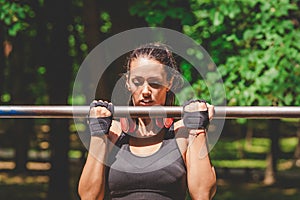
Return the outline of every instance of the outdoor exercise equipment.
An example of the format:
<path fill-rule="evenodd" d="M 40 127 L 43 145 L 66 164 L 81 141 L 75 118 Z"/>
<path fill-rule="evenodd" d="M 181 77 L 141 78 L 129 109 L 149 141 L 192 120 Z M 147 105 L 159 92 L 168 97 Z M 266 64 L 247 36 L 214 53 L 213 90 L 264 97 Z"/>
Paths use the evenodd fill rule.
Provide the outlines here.
<path fill-rule="evenodd" d="M 40 106 L 34 105 L 6 105 L 4 106 L 0 106 L 0 118 L 82 118 L 87 116 L 89 110 L 89 106 L 77 106 L 55 105 Z M 215 106 L 215 115 L 214 119 L 220 119 L 249 118 L 261 119 L 296 118 L 300 118 L 300 106 Z M 126 117 L 130 115 L 132 118 L 141 117 L 166 117 L 181 118 L 183 112 L 181 106 L 152 106 L 148 107 L 138 106 L 114 106 L 114 118 Z"/>

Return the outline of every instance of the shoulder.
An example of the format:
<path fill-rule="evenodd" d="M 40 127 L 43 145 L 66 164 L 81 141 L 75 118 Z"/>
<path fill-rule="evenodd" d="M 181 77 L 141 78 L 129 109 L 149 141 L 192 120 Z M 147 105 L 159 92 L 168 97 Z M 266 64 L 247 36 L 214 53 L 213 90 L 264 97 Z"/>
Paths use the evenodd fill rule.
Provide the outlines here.
<path fill-rule="evenodd" d="M 185 128 L 184 125 L 183 120 L 181 119 L 179 120 L 174 122 L 174 131 L 176 132 L 180 129 Z"/>

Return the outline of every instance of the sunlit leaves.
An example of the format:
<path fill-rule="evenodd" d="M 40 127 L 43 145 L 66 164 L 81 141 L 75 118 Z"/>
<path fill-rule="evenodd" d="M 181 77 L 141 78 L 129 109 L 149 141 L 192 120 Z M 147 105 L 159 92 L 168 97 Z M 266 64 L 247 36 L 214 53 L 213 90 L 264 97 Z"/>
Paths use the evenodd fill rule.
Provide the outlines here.
<path fill-rule="evenodd" d="M 109 32 L 112 26 L 112 25 L 109 13 L 107 12 L 101 12 L 100 14 L 100 18 L 103 22 L 104 23 L 100 26 L 100 30 L 102 33 L 106 33 Z"/>
<path fill-rule="evenodd" d="M 26 18 L 27 16 L 32 17 L 34 17 L 34 13 L 28 5 L 22 3 L 9 1 L 7 0 L 0 0 L 0 20 L 4 25 L 6 29 L 8 35 L 12 36 L 16 36 L 18 32 L 25 29 L 28 25 L 26 22 Z"/>
<path fill-rule="evenodd" d="M 46 73 L 46 68 L 44 66 L 40 66 L 40 68 L 39 66 L 37 70 L 38 74 L 43 75 Z"/>
<path fill-rule="evenodd" d="M 262 0 L 244 1 L 220 1 L 216 0 L 208 1 L 191 0 L 191 5 L 197 22 L 193 25 L 184 27 L 185 33 L 194 38 L 207 48 L 217 65 L 219 70 L 222 75 L 225 87 L 227 99 L 229 105 L 299 105 L 300 99 L 299 90 L 297 86 L 300 85 L 299 67 L 300 61 L 300 34 L 299 21 L 300 15 L 298 5 L 292 1 L 288 0 L 280 1 L 266 1 Z"/>
<path fill-rule="evenodd" d="M 5 103 L 10 101 L 11 99 L 11 97 L 9 93 L 5 93 L 1 95 L 1 102 L 4 102 Z"/>
<path fill-rule="evenodd" d="M 188 2 L 173 0 L 158 0 L 160 1 L 137 0 L 132 6 L 131 5 L 129 10 L 131 14 L 136 16 L 143 17 L 147 22 L 150 26 L 162 26 L 164 22 L 165 23 L 169 23 L 166 21 L 169 19 L 179 19 L 182 25 L 186 24 L 191 25 L 194 23 L 194 15 L 182 4 L 187 4 L 188 6 Z"/>

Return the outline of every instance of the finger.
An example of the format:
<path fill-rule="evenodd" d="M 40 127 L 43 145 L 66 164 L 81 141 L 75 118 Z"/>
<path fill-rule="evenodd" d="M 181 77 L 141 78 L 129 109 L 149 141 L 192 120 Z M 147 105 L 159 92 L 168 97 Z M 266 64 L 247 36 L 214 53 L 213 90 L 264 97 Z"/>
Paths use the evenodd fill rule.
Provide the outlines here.
<path fill-rule="evenodd" d="M 93 100 L 90 104 L 90 108 L 92 108 L 96 106 L 97 102 L 97 100 Z"/>
<path fill-rule="evenodd" d="M 200 103 L 195 101 L 196 102 L 193 102 L 185 106 L 185 111 L 189 112 L 200 111 L 202 109 Z"/>
<path fill-rule="evenodd" d="M 96 117 L 107 117 L 111 116 L 111 113 L 106 107 L 102 107 L 98 106 L 100 107 L 95 107 L 94 110 Z"/>
<path fill-rule="evenodd" d="M 198 109 L 196 110 L 201 111 L 206 111 L 208 108 L 205 102 L 198 102 Z"/>
<path fill-rule="evenodd" d="M 112 115 L 111 111 L 108 109 L 108 105 L 112 106 L 111 105 L 111 103 L 110 105 L 107 101 L 99 100 L 93 100 L 91 104 L 90 115 L 90 117 L 97 117 L 95 118 L 102 117 L 108 117 Z"/>
<path fill-rule="evenodd" d="M 215 110 L 213 105 L 207 104 L 209 116 L 209 120 L 213 120 L 212 119 L 215 113 Z"/>

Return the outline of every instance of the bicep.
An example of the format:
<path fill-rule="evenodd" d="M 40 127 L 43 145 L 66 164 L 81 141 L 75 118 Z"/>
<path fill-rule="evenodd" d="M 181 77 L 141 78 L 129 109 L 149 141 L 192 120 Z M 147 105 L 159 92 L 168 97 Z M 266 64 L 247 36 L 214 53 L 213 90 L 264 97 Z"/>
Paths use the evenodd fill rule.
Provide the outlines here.
<path fill-rule="evenodd" d="M 104 194 L 105 178 L 105 166 L 104 162 L 106 151 L 106 143 L 107 137 L 92 137 L 91 140 L 90 147 L 86 162 L 83 169 L 79 182 L 78 191 L 82 199 L 95 199 L 102 198 Z"/>
<path fill-rule="evenodd" d="M 213 189 L 216 183 L 216 175 L 214 169 L 212 165 L 209 157 L 209 153 L 206 141 L 206 134 L 201 134 L 193 138 L 195 139 L 190 139 L 190 143 L 186 155 L 187 170 L 188 178 L 188 185 L 192 196 L 211 196 L 213 193 Z"/>

